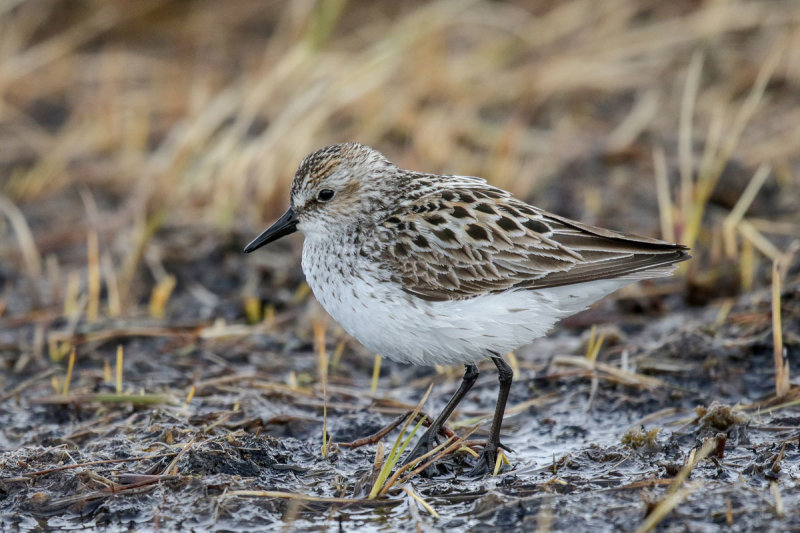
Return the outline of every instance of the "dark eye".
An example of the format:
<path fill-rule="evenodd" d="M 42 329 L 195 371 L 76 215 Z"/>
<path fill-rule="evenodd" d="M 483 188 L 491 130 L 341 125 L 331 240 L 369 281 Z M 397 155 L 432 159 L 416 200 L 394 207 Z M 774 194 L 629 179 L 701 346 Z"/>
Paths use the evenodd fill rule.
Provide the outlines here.
<path fill-rule="evenodd" d="M 322 202 L 326 202 L 331 200 L 334 196 L 335 192 L 333 190 L 329 189 L 323 189 L 317 194 L 317 199 Z"/>

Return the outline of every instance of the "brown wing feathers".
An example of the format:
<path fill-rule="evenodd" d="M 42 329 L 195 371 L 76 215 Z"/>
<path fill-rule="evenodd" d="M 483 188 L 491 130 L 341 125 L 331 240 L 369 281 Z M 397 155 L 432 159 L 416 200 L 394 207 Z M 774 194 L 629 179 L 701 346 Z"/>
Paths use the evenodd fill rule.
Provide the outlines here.
<path fill-rule="evenodd" d="M 485 185 L 460 189 L 450 189 L 421 198 L 397 211 L 383 221 L 380 232 L 385 243 L 383 258 L 389 265 L 393 276 L 407 292 L 428 300 L 466 299 L 482 294 L 515 289 L 534 289 L 632 275 L 654 269 L 653 276 L 659 275 L 658 269 L 689 258 L 686 247 L 649 238 L 623 234 L 590 226 L 545 212 L 515 199 L 504 191 Z"/>

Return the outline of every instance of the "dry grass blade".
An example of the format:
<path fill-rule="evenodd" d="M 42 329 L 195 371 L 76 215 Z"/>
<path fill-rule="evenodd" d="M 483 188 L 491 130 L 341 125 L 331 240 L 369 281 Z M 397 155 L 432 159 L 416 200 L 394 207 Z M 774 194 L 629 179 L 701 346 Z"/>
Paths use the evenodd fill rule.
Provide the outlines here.
<path fill-rule="evenodd" d="M 636 533 L 646 533 L 653 530 L 670 512 L 688 497 L 691 493 L 699 488 L 702 484 L 698 482 L 687 485 L 675 492 L 671 493 L 656 506 L 647 517 L 640 526 L 636 529 Z"/>
<path fill-rule="evenodd" d="M 91 323 L 97 321 L 99 315 L 101 282 L 99 243 L 99 237 L 96 229 L 98 226 L 98 213 L 96 203 L 92 194 L 85 188 L 81 188 L 80 193 L 89 222 L 90 228 L 87 232 L 87 278 L 88 292 L 87 321 Z"/>
<path fill-rule="evenodd" d="M 108 464 L 116 464 L 154 459 L 160 459 L 168 457 L 172 457 L 180 452 L 170 452 L 168 453 L 156 454 L 136 457 L 99 460 L 60 466 L 38 471 L 30 472 L 25 473 L 19 480 L 25 480 L 33 477 L 47 475 L 57 472 L 62 471 Z M 8 478 L 0 478 L 1 481 L 8 481 Z"/>
<path fill-rule="evenodd" d="M 553 512 L 551 500 L 547 499 L 542 505 L 536 517 L 536 533 L 549 533 L 551 530 L 553 518 Z"/>
<path fill-rule="evenodd" d="M 184 404 L 184 408 L 188 408 L 195 395 L 196 391 L 196 386 L 192 385 L 187 395 L 187 397 Z"/>
<path fill-rule="evenodd" d="M 781 299 L 783 278 L 798 247 L 798 241 L 795 241 L 787 252 L 780 258 L 773 261 L 772 276 L 772 323 L 776 397 L 783 398 L 787 396 L 791 387 L 788 355 L 784 347 L 782 322 L 781 317 Z"/>
<path fill-rule="evenodd" d="M 618 368 L 604 363 L 592 362 L 585 357 L 572 356 L 568 355 L 558 355 L 553 358 L 552 363 L 580 367 L 589 371 L 596 370 L 606 374 L 624 383 L 654 389 L 663 387 L 667 384 L 662 380 L 644 375 L 622 370 Z"/>
<path fill-rule="evenodd" d="M 70 319 L 79 315 L 81 311 L 81 306 L 79 302 L 80 288 L 80 274 L 77 272 L 70 272 L 67 277 L 66 289 L 64 291 L 64 296 L 63 315 Z"/>
<path fill-rule="evenodd" d="M 323 400 L 323 412 L 322 441 L 321 454 L 324 459 L 328 454 L 327 410 L 328 406 L 328 389 L 327 391 L 329 364 L 328 357 L 325 345 L 325 337 L 326 327 L 324 322 L 316 321 L 313 324 L 315 353 L 317 354 L 318 372 L 322 386 Z"/>
<path fill-rule="evenodd" d="M 425 416 L 419 421 L 413 430 L 401 445 L 401 441 L 410 423 L 417 417 L 428 398 L 433 388 L 433 383 L 431 383 L 419 403 L 406 420 L 396 439 L 394 444 L 372 488 L 368 497 L 370 499 L 376 498 L 381 492 L 388 477 L 395 465 L 399 460 L 403 452 L 425 419 Z"/>
<path fill-rule="evenodd" d="M 769 407 L 760 410 L 760 412 L 767 413 L 771 413 L 779 410 L 797 406 L 800 405 L 800 398 L 795 398 L 795 399 Z"/>
<path fill-rule="evenodd" d="M 176 480 L 176 476 L 154 475 L 152 476 L 140 476 L 138 481 L 131 483 L 122 485 L 118 484 L 96 491 L 59 498 L 50 501 L 48 507 L 53 510 L 59 510 L 71 505 L 80 504 L 84 504 L 90 501 L 128 494 L 138 493 L 139 494 L 153 488 L 162 481 Z"/>
<path fill-rule="evenodd" d="M 677 491 L 691 473 L 694 468 L 702 461 L 709 456 L 711 452 L 715 450 L 716 444 L 715 439 L 707 439 L 703 444 L 699 450 L 693 449 L 687 462 L 675 477 L 670 487 L 668 492 L 672 493 Z"/>
<path fill-rule="evenodd" d="M 336 504 L 370 506 L 389 506 L 398 505 L 403 502 L 397 500 L 382 500 L 378 501 L 369 499 L 357 499 L 334 497 L 322 497 L 279 491 L 243 490 L 235 490 L 226 492 L 226 497 L 244 497 L 275 498 L 320 503 Z"/>
<path fill-rule="evenodd" d="M 596 326 L 593 325 L 591 331 L 589 340 L 587 344 L 587 349 L 585 357 L 588 362 L 595 364 L 601 348 L 605 339 L 605 334 L 597 335 Z"/>
<path fill-rule="evenodd" d="M 737 255 L 735 241 L 735 229 L 752 203 L 759 191 L 770 174 L 771 170 L 769 165 L 763 164 L 758 168 L 732 210 L 723 222 L 724 233 L 723 233 L 726 252 L 727 256 L 734 259 Z"/>
<path fill-rule="evenodd" d="M 334 350 L 330 365 L 331 369 L 335 369 L 339 368 L 339 367 L 346 343 L 346 339 L 341 339 L 337 344 Z"/>
<path fill-rule="evenodd" d="M 312 49 L 317 50 L 321 48 L 329 38 L 348 0 L 330 0 L 325 2 L 316 3 L 313 13 L 308 36 Z"/>
<path fill-rule="evenodd" d="M 594 345 L 596 340 L 597 329 L 596 325 L 593 324 L 590 330 L 589 338 L 587 342 L 587 345 L 585 357 L 590 360 L 590 355 L 593 350 Z"/>
<path fill-rule="evenodd" d="M 83 393 L 75 393 L 66 395 L 57 395 L 42 397 L 29 398 L 28 401 L 33 404 L 48 405 L 59 405 L 93 403 L 114 404 L 122 404 L 129 403 L 135 405 L 158 405 L 171 404 L 173 400 L 170 396 L 155 394 L 105 394 Z"/>
<path fill-rule="evenodd" d="M 72 377 L 74 365 L 76 357 L 76 349 L 73 347 L 69 357 L 68 364 L 67 372 L 62 393 L 65 397 L 69 393 L 69 389 Z"/>
<path fill-rule="evenodd" d="M 262 305 L 260 299 L 254 295 L 248 295 L 244 297 L 244 307 L 247 320 L 249 324 L 256 324 L 262 321 Z"/>
<path fill-rule="evenodd" d="M 0 210 L 9 220 L 13 229 L 25 263 L 27 273 L 35 280 L 38 280 L 42 273 L 41 258 L 31 231 L 23 213 L 12 201 L 0 194 Z"/>
<path fill-rule="evenodd" d="M 781 496 L 779 484 L 773 481 L 774 482 L 770 482 L 770 491 L 772 494 L 775 501 L 775 514 L 779 517 L 785 517 L 785 511 L 782 496 Z"/>
<path fill-rule="evenodd" d="M 749 291 L 753 288 L 755 281 L 757 269 L 757 261 L 754 246 L 750 240 L 744 239 L 742 243 L 739 260 L 740 266 L 740 276 L 743 291 Z"/>
<path fill-rule="evenodd" d="M 747 220 L 741 220 L 737 225 L 739 232 L 757 249 L 764 255 L 773 261 L 780 260 L 783 255 L 778 248 L 767 239 Z"/>
<path fill-rule="evenodd" d="M 666 157 L 664 151 L 661 147 L 656 147 L 653 152 L 654 168 L 654 172 L 659 210 L 662 238 L 667 241 L 672 242 L 676 242 L 673 218 L 673 206 L 670 197 L 667 169 Z"/>
<path fill-rule="evenodd" d="M 336 445 L 340 447 L 351 448 L 355 448 L 370 444 L 376 443 L 381 444 L 381 439 L 405 421 L 412 415 L 412 410 L 397 417 L 389 424 L 385 427 L 369 436 L 358 439 L 351 442 L 337 442 Z"/>
<path fill-rule="evenodd" d="M 163 470 L 162 475 L 177 475 L 178 473 L 177 465 L 179 461 L 192 446 L 195 442 L 195 438 L 192 438 L 184 445 L 180 451 L 174 458 L 167 467 Z"/>
<path fill-rule="evenodd" d="M 683 224 L 688 220 L 692 202 L 694 165 L 693 148 L 693 121 L 695 105 L 697 98 L 704 59 L 704 54 L 698 51 L 693 54 L 687 73 L 681 104 L 679 134 L 679 154 L 681 186 L 680 191 L 680 198 L 682 217 Z"/>
<path fill-rule="evenodd" d="M 380 375 L 381 361 L 382 360 L 381 356 L 376 354 L 374 357 L 374 363 L 373 368 L 372 379 L 370 389 L 373 394 L 377 391 L 378 384 Z"/>
<path fill-rule="evenodd" d="M 89 323 L 96 322 L 99 315 L 101 283 L 99 260 L 99 238 L 96 230 L 90 230 L 87 235 L 87 251 L 88 261 L 87 265 L 88 279 L 88 295 L 87 320 Z"/>
<path fill-rule="evenodd" d="M 734 225 L 741 220 L 769 176 L 772 170 L 770 166 L 766 164 L 762 164 L 758 168 L 726 219 L 727 224 Z"/>
<path fill-rule="evenodd" d="M 405 486 L 402 490 L 409 496 L 418 503 L 430 514 L 436 519 L 440 518 L 439 514 L 434 510 L 432 506 L 425 501 L 425 500 L 409 487 Z"/>
<path fill-rule="evenodd" d="M 636 141 L 636 139 L 651 122 L 658 110 L 659 104 L 658 91 L 652 90 L 644 93 L 638 98 L 632 110 L 620 124 L 615 129 L 609 136 L 606 145 L 606 151 L 613 153 L 623 151 Z"/>
<path fill-rule="evenodd" d="M 116 352 L 115 379 L 115 390 L 118 395 L 122 394 L 123 388 L 123 366 L 124 354 L 122 345 L 118 345 Z"/>
<path fill-rule="evenodd" d="M 0 402 L 4 402 L 6 400 L 15 396 L 28 388 L 32 385 L 39 381 L 44 380 L 52 376 L 56 371 L 55 366 L 44 370 L 24 380 L 9 390 L 0 394 Z"/>
<path fill-rule="evenodd" d="M 503 450 L 499 448 L 497 456 L 494 467 L 493 466 L 492 476 L 497 476 L 501 468 L 504 464 L 510 466 L 510 463 Z"/>
<path fill-rule="evenodd" d="M 717 445 L 714 439 L 707 439 L 697 453 L 694 448 L 687 463 L 675 477 L 670 486 L 664 499 L 660 501 L 637 529 L 636 533 L 645 533 L 651 531 L 676 507 L 687 498 L 689 494 L 700 487 L 702 483 L 695 483 L 684 486 L 684 483 L 695 467 L 703 460 L 710 455 Z"/>
<path fill-rule="evenodd" d="M 731 298 L 722 302 L 714 322 L 714 326 L 718 327 L 724 324 L 727 319 L 730 312 L 735 302 Z"/>
<path fill-rule="evenodd" d="M 151 293 L 149 308 L 150 316 L 157 319 L 165 317 L 166 312 L 166 306 L 177 283 L 177 281 L 174 275 L 166 275 L 156 284 Z"/>
<path fill-rule="evenodd" d="M 516 376 L 520 376 L 520 368 L 519 361 L 515 353 L 512 351 L 506 354 L 504 358 L 506 359 L 509 365 Z"/>
<path fill-rule="evenodd" d="M 119 293 L 121 304 L 123 308 L 127 305 L 135 276 L 145 250 L 148 244 L 161 226 L 164 221 L 164 214 L 162 213 L 146 219 L 142 216 L 135 224 L 134 230 L 133 242 L 123 260 L 119 276 Z"/>
<path fill-rule="evenodd" d="M 108 312 L 109 316 L 114 318 L 119 317 L 122 313 L 122 304 L 117 275 L 111 257 L 108 253 L 104 253 L 101 258 L 101 264 L 107 290 L 108 306 Z"/>
<path fill-rule="evenodd" d="M 378 441 L 376 447 L 376 452 L 372 470 L 370 478 L 373 484 L 378 477 L 382 468 L 383 463 L 385 459 L 385 446 L 383 441 Z"/>

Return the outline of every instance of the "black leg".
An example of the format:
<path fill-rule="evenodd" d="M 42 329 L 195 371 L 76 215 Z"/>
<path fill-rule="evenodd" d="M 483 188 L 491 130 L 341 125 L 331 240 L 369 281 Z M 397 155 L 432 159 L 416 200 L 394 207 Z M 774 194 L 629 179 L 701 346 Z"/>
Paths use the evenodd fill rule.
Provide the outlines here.
<path fill-rule="evenodd" d="M 490 435 L 482 452 L 479 457 L 477 463 L 469 475 L 475 477 L 484 475 L 494 470 L 497 457 L 497 450 L 500 445 L 500 432 L 505 409 L 513 377 L 513 370 L 501 357 L 493 356 L 492 359 L 498 370 L 499 390 L 498 398 L 491 428 Z"/>
<path fill-rule="evenodd" d="M 477 379 L 479 372 L 476 364 L 467 364 L 465 370 L 461 384 L 442 411 L 431 424 L 416 445 L 403 464 L 408 464 L 437 446 L 436 439 L 444 424 L 460 402 L 474 384 Z"/>

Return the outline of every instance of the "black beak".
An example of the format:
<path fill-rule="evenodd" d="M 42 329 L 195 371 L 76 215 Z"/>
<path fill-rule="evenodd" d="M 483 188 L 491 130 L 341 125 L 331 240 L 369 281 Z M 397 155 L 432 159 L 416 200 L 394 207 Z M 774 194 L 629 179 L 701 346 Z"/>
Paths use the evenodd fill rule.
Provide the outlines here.
<path fill-rule="evenodd" d="M 280 238 L 295 232 L 297 229 L 298 220 L 293 209 L 290 207 L 280 218 L 267 229 L 247 245 L 244 249 L 244 253 L 250 253 L 263 246 Z"/>

